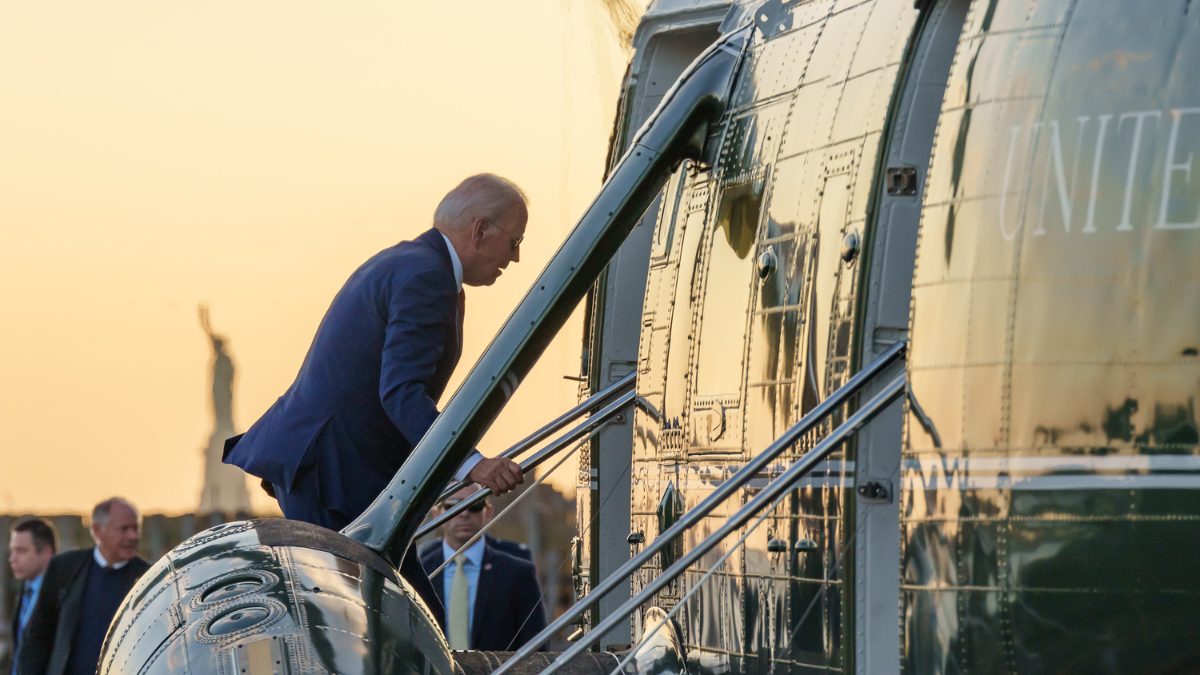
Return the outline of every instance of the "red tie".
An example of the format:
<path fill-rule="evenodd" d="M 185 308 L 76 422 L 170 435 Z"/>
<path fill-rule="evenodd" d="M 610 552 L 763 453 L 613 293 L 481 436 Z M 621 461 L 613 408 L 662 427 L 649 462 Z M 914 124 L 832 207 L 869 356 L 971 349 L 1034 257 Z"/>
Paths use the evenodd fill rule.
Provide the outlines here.
<path fill-rule="evenodd" d="M 460 289 L 458 297 L 460 312 L 465 315 L 465 301 L 466 303 L 465 289 Z"/>

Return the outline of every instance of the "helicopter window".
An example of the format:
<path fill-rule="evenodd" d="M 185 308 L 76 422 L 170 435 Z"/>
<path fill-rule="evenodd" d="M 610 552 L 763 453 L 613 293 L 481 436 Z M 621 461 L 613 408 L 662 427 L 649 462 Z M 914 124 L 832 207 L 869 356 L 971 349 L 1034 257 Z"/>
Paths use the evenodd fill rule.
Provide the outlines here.
<path fill-rule="evenodd" d="M 725 186 L 713 230 L 705 297 L 706 318 L 701 323 L 697 380 L 697 394 L 702 395 L 739 394 L 741 386 L 746 319 L 755 269 L 753 252 L 763 197 L 764 180 L 760 178 L 746 183 Z"/>

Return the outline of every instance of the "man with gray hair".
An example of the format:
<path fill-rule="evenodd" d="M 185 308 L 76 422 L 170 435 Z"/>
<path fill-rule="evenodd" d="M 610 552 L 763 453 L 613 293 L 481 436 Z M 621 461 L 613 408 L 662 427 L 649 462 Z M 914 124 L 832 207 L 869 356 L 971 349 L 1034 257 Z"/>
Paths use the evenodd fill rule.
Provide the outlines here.
<path fill-rule="evenodd" d="M 226 442 L 225 460 L 262 479 L 264 488 L 278 500 L 285 516 L 339 531 L 361 514 L 387 485 L 439 414 L 436 406 L 461 355 L 465 294 L 462 287 L 492 285 L 509 263 L 518 262 L 528 216 L 525 195 L 514 183 L 489 173 L 467 178 L 444 197 L 434 212 L 433 227 L 412 241 L 404 241 L 375 255 L 356 270 L 336 296 L 321 323 L 293 385 L 244 435 Z M 505 458 L 484 459 L 476 452 L 459 467 L 455 477 L 504 493 L 524 481 L 518 464 Z M 440 620 L 442 607 L 415 555 L 407 555 L 400 570 Z"/>
<path fill-rule="evenodd" d="M 49 561 L 34 610 L 22 635 L 17 675 L 95 675 L 99 656 L 109 625 L 126 595 L 150 565 L 137 555 L 140 538 L 141 515 L 133 505 L 125 499 L 115 497 L 98 503 L 92 513 L 91 531 L 96 547 L 60 553 Z"/>

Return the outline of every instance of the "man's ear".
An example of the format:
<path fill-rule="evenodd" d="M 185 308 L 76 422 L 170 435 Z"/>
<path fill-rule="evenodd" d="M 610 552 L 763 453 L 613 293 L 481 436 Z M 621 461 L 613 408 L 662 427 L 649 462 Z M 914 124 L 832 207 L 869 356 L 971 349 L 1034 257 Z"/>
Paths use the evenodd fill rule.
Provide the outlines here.
<path fill-rule="evenodd" d="M 471 231 L 471 241 L 476 246 L 480 246 L 486 234 L 487 220 L 481 217 L 477 217 L 472 220 Z"/>

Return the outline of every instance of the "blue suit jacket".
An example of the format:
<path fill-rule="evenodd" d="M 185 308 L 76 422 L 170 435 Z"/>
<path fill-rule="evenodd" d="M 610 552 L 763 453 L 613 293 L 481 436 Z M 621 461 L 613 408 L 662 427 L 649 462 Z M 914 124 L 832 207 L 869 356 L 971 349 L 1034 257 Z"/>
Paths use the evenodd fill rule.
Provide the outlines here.
<path fill-rule="evenodd" d="M 532 551 L 524 544 L 515 541 L 500 539 L 496 538 L 489 534 L 485 533 L 484 537 L 486 541 L 486 545 L 495 549 L 526 561 L 533 562 Z"/>
<path fill-rule="evenodd" d="M 461 355 L 462 314 L 450 254 L 441 233 L 432 228 L 414 240 L 402 242 L 375 255 L 354 272 L 336 296 L 319 327 L 294 384 L 226 453 L 225 461 L 271 483 L 292 497 L 288 501 L 339 513 L 339 521 L 357 518 L 385 487 L 439 414 L 436 405 Z M 317 480 L 296 481 L 297 476 L 312 468 Z M 312 522 L 305 514 L 288 514 L 284 515 Z"/>
<path fill-rule="evenodd" d="M 533 563 L 501 551 L 485 543 L 470 632 L 470 649 L 486 651 L 515 651 L 539 633 L 546 625 L 540 586 Z M 428 574 L 445 561 L 440 538 L 420 547 L 419 559 Z M 435 591 L 445 607 L 444 572 L 429 578 Z M 447 630 L 443 620 L 443 631 Z"/>

